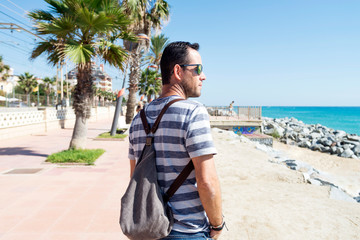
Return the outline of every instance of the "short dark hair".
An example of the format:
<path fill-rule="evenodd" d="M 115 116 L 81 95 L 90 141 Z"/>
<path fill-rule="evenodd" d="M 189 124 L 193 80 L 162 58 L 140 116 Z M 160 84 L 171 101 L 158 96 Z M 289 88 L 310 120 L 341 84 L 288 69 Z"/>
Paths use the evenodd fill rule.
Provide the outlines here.
<path fill-rule="evenodd" d="M 198 43 L 194 43 L 192 44 L 188 42 L 178 41 L 177 42 L 173 42 L 168 45 L 164 50 L 161 59 L 160 63 L 162 78 L 162 83 L 163 85 L 171 83 L 170 82 L 170 78 L 172 74 L 173 67 L 177 64 L 187 64 L 188 59 L 188 48 L 193 48 L 191 49 L 197 50 L 199 49 L 199 45 Z"/>

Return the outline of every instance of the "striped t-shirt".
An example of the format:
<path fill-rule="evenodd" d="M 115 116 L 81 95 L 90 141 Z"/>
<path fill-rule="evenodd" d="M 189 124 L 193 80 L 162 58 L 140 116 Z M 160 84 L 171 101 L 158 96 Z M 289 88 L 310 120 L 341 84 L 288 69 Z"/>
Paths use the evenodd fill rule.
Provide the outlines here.
<path fill-rule="evenodd" d="M 162 191 L 166 192 L 175 179 L 192 158 L 205 155 L 217 153 L 213 143 L 210 128 L 209 117 L 206 108 L 198 102 L 187 100 L 176 102 L 169 107 L 163 116 L 154 137 L 154 145 L 156 153 L 156 161 L 158 173 L 158 181 Z M 192 171 L 188 178 L 172 197 L 169 202 L 174 214 L 174 223 L 173 230 L 188 233 L 193 233 L 203 231 L 208 231 L 209 223 L 199 197 L 195 175 L 195 171 Z M 133 119 L 129 132 L 129 159 L 138 161 L 146 140 L 146 135 L 139 113 Z M 146 116 L 151 128 L 160 112 L 167 103 L 174 99 L 179 98 L 179 96 L 171 96 L 155 100 L 145 107 Z"/>

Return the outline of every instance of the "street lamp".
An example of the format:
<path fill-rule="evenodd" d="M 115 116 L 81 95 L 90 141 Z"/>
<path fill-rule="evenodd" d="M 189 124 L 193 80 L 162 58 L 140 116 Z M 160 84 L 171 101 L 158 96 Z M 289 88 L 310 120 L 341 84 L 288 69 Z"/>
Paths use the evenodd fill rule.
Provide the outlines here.
<path fill-rule="evenodd" d="M 133 41 L 132 43 L 131 41 L 129 51 L 130 52 L 130 56 L 127 62 L 127 64 L 125 70 L 124 77 L 122 85 L 122 89 L 118 92 L 117 101 L 115 111 L 110 135 L 113 136 L 116 134 L 116 130 L 118 122 L 119 113 L 121 112 L 122 116 L 123 115 L 121 106 L 125 89 L 125 83 L 127 70 L 129 63 L 131 59 L 131 54 Z M 141 46 L 137 48 L 137 52 L 135 53 L 141 52 L 142 48 L 143 50 L 143 45 L 147 46 L 146 45 L 146 41 L 148 41 L 150 40 L 148 36 L 145 34 L 140 33 L 140 34 L 137 35 L 138 41 L 140 45 Z"/>

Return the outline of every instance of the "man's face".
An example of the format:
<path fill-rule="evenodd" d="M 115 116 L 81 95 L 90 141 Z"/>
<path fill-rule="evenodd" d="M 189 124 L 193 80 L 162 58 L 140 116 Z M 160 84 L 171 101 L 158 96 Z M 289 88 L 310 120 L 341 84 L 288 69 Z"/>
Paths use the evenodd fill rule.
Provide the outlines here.
<path fill-rule="evenodd" d="M 206 78 L 205 74 L 202 71 L 200 75 L 196 72 L 197 66 L 186 66 L 182 68 L 183 73 L 182 84 L 185 94 L 186 97 L 199 97 L 201 94 L 202 83 Z M 201 57 L 198 51 L 190 48 L 188 50 L 188 62 L 185 64 L 202 64 Z"/>

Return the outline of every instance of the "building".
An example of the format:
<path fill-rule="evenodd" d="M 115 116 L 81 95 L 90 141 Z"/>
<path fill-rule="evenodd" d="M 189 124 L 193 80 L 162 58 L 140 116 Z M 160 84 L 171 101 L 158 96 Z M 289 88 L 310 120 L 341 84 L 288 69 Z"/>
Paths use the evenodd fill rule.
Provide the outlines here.
<path fill-rule="evenodd" d="M 94 77 L 94 81 L 93 82 L 96 87 L 100 89 L 105 91 L 112 92 L 112 79 L 104 70 L 104 65 L 100 63 L 100 66 L 98 66 L 94 63 L 92 63 L 92 76 Z M 77 72 L 77 68 L 75 68 L 68 72 L 67 75 L 68 81 L 71 86 L 73 86 L 77 84 L 77 77 L 76 79 Z"/>
<path fill-rule="evenodd" d="M 11 68 L 10 69 L 7 73 L 9 77 L 5 80 L 0 80 L 0 90 L 7 94 L 13 93 L 15 86 L 16 86 L 19 79 L 18 76 L 12 75 L 14 74 L 14 70 L 15 69 Z"/>

